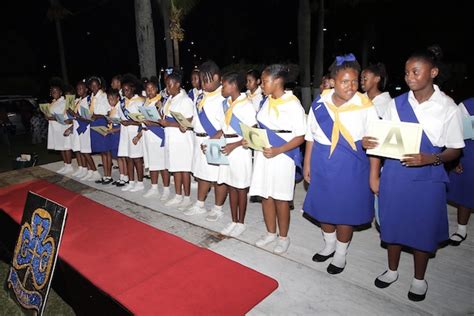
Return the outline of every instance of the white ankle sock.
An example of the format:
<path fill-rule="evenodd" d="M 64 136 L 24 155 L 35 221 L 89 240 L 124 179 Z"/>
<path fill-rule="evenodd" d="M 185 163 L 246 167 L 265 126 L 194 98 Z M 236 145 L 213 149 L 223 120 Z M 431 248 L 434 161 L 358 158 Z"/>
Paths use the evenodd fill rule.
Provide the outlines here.
<path fill-rule="evenodd" d="M 129 177 L 126 175 L 123 176 L 123 181 L 127 182 L 128 180 L 129 182 Z"/>
<path fill-rule="evenodd" d="M 183 199 L 183 201 L 190 201 L 190 196 L 184 196 Z"/>
<path fill-rule="evenodd" d="M 222 204 L 221 206 L 219 206 L 215 204 L 213 208 L 215 210 L 222 211 L 223 208 Z"/>
<path fill-rule="evenodd" d="M 125 175 L 121 174 L 120 173 L 119 180 L 124 180 L 124 176 Z"/>
<path fill-rule="evenodd" d="M 196 203 L 196 205 L 202 208 L 203 206 L 204 208 L 204 201 L 199 201 L 199 199 Z"/>
<path fill-rule="evenodd" d="M 427 284 L 425 280 L 421 280 L 414 278 L 410 287 L 410 292 L 421 295 L 425 294 L 427 290 Z"/>
<path fill-rule="evenodd" d="M 168 195 L 170 193 L 170 189 L 168 185 L 167 187 L 164 187 L 163 190 L 163 194 L 167 193 Z"/>
<path fill-rule="evenodd" d="M 464 225 L 458 224 L 458 227 L 456 233 L 460 234 L 461 236 L 465 237 L 467 233 L 467 225 Z"/>
<path fill-rule="evenodd" d="M 350 242 L 344 243 L 337 240 L 336 239 L 335 253 L 331 263 L 337 267 L 341 268 L 345 267 L 346 259 L 347 248 L 348 248 Z"/>
<path fill-rule="evenodd" d="M 393 283 L 398 277 L 398 272 L 397 270 L 393 271 L 389 269 L 386 269 L 388 270 L 381 275 L 376 278 L 380 280 L 380 281 L 388 283 Z"/>
<path fill-rule="evenodd" d="M 152 184 L 151 187 L 151 189 L 157 190 L 158 188 L 158 184 Z"/>
<path fill-rule="evenodd" d="M 323 231 L 322 232 L 323 238 L 325 243 L 325 247 L 320 251 L 319 250 L 318 254 L 325 256 L 329 255 L 335 251 L 336 241 L 337 240 L 336 236 L 336 232 L 331 233 L 327 233 Z"/>

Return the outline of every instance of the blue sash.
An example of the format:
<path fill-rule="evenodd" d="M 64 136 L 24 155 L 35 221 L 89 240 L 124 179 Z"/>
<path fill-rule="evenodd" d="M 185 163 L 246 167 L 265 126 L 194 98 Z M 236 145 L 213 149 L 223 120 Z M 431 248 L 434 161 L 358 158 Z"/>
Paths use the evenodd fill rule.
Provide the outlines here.
<path fill-rule="evenodd" d="M 162 140 L 160 146 L 161 147 L 163 147 L 165 144 L 165 132 L 163 127 L 159 126 L 150 126 L 146 128 L 157 136 Z"/>
<path fill-rule="evenodd" d="M 269 96 L 264 95 L 266 96 L 263 96 L 263 98 L 260 102 L 259 107 L 257 112 L 259 112 L 263 106 L 268 97 Z"/>
<path fill-rule="evenodd" d="M 193 90 L 195 89 L 192 89 L 190 91 L 189 89 L 188 96 L 193 102 L 194 100 L 194 96 L 195 98 L 194 93 L 194 92 Z"/>
<path fill-rule="evenodd" d="M 204 96 L 204 92 L 200 94 L 196 101 L 196 106 L 198 114 L 198 118 L 202 126 L 208 135 L 210 137 L 211 137 L 217 133 L 217 131 L 212 124 L 208 118 L 204 108 L 203 106 L 202 111 L 199 111 L 198 106 L 199 102 L 201 101 Z"/>
<path fill-rule="evenodd" d="M 241 120 L 233 113 L 232 112 L 231 122 L 230 120 L 230 125 L 238 135 L 242 136 L 243 135 L 240 127 Z M 225 114 L 228 109 L 229 108 L 227 98 L 223 101 L 223 106 L 224 112 Z"/>
<path fill-rule="evenodd" d="M 295 180 L 298 181 L 302 179 L 302 156 L 299 147 L 297 147 L 283 153 L 294 161 L 296 167 L 296 171 Z M 270 129 L 264 124 L 257 119 L 257 121 L 260 127 L 266 129 L 270 144 L 274 147 L 280 147 L 288 142 L 275 133 L 274 131 Z"/>
<path fill-rule="evenodd" d="M 120 100 L 120 106 L 122 111 L 124 115 L 127 119 L 128 120 L 130 120 L 129 116 L 129 112 L 127 108 L 126 110 L 125 101 L 125 97 L 122 97 Z"/>
<path fill-rule="evenodd" d="M 77 134 L 81 134 L 85 132 L 90 123 L 82 120 L 76 119 L 78 124 L 78 128 L 75 130 L 79 133 Z M 91 100 L 91 95 L 88 95 L 87 98 L 87 103 L 89 107 Z"/>
<path fill-rule="evenodd" d="M 467 99 L 462 102 L 464 105 L 470 116 L 473 116 L 474 114 L 474 98 L 471 98 Z"/>
<path fill-rule="evenodd" d="M 398 160 L 390 159 L 385 159 L 384 170 L 390 165 L 393 165 L 396 169 L 400 169 L 400 172 L 405 174 L 410 179 L 414 181 L 422 181 L 449 182 L 446 172 L 443 165 L 436 166 L 430 165 L 419 167 L 402 167 Z M 419 122 L 408 100 L 408 92 L 395 98 L 396 109 L 399 115 L 400 121 L 405 122 L 419 123 Z M 433 154 L 442 152 L 442 148 L 433 145 L 423 130 L 420 151 L 420 152 Z"/>
<path fill-rule="evenodd" d="M 165 120 L 172 123 L 178 123 L 174 117 L 166 116 L 165 115 Z"/>

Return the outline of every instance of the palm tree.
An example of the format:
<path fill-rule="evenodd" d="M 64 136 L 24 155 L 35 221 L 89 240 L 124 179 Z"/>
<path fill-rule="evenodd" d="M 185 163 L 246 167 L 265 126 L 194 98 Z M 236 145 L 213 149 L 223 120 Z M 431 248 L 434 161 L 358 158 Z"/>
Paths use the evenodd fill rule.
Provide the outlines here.
<path fill-rule="evenodd" d="M 169 14 L 170 19 L 169 30 L 170 37 L 173 43 L 174 59 L 174 67 L 178 68 L 180 67 L 179 50 L 179 42 L 184 39 L 184 29 L 181 28 L 181 21 L 190 10 L 197 4 L 198 0 L 171 0 L 170 15 Z"/>
<path fill-rule="evenodd" d="M 150 0 L 135 0 L 136 35 L 138 52 L 140 69 L 140 76 L 149 78 L 151 76 L 156 75 L 156 66 L 155 45 L 154 26 L 153 28 L 152 12 Z"/>
<path fill-rule="evenodd" d="M 310 52 L 311 48 L 310 44 L 311 30 L 311 19 L 310 0 L 299 0 L 298 17 L 298 44 L 300 76 L 301 93 L 302 97 L 302 103 L 306 111 L 309 108 L 311 104 L 310 72 Z"/>
<path fill-rule="evenodd" d="M 324 20 L 325 0 L 315 0 L 313 4 L 317 10 L 317 24 L 316 31 L 315 54 L 314 60 L 313 83 L 313 91 L 314 98 L 320 93 L 319 88 L 324 71 Z"/>
<path fill-rule="evenodd" d="M 158 6 L 160 9 L 163 21 L 164 31 L 165 35 L 166 57 L 167 63 L 167 67 L 171 67 L 174 65 L 173 58 L 173 50 L 170 32 L 170 18 L 171 4 L 170 0 L 157 0 Z"/>
<path fill-rule="evenodd" d="M 48 10 L 47 15 L 50 20 L 55 22 L 56 32 L 58 44 L 58 48 L 60 60 L 62 78 L 64 83 L 68 84 L 68 75 L 67 71 L 65 54 L 64 43 L 62 33 L 61 20 L 72 13 L 66 9 L 60 4 L 59 0 L 50 0 L 50 7 Z"/>

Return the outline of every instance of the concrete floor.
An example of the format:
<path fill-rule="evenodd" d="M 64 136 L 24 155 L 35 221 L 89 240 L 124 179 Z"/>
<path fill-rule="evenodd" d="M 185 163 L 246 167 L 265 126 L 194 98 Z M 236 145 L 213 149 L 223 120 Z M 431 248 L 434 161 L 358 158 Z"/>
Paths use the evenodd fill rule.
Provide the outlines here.
<path fill-rule="evenodd" d="M 0 175 L 0 187 L 36 178 L 46 179 L 154 227 L 169 232 L 195 244 L 208 248 L 224 256 L 272 277 L 279 281 L 279 288 L 254 308 L 248 315 L 346 315 L 383 315 L 429 314 L 440 315 L 459 315 L 474 314 L 474 241 L 470 237 L 458 247 L 449 246 L 438 251 L 435 258 L 430 260 L 426 277 L 429 284 L 429 290 L 425 301 L 416 303 L 409 301 L 407 295 L 413 273 L 413 260 L 411 254 L 403 253 L 399 269 L 400 279 L 387 289 L 381 290 L 373 285 L 374 278 L 386 269 L 386 251 L 381 247 L 377 230 L 372 227 L 354 234 L 347 258 L 347 265 L 343 273 L 336 276 L 329 275 L 326 271 L 327 263 L 315 263 L 310 259 L 323 245 L 320 229 L 303 217 L 300 211 L 305 194 L 303 186 L 298 184 L 295 195 L 295 209 L 292 213 L 290 231 L 291 245 L 287 253 L 278 255 L 272 253 L 272 245 L 262 249 L 253 244 L 265 231 L 260 204 L 249 203 L 246 220 L 247 229 L 238 239 L 221 236 L 218 232 L 230 222 L 230 212 L 227 202 L 225 206 L 225 216 L 215 223 L 205 221 L 205 215 L 186 216 L 176 209 L 164 207 L 157 198 L 145 199 L 140 192 L 134 193 L 122 192 L 117 188 L 89 182 L 81 182 L 66 176 L 61 176 L 53 172 L 61 168 L 61 163 L 52 163 L 44 166 L 4 173 Z M 455 229 L 455 210 L 449 206 L 450 231 Z M 214 198 L 212 192 L 205 203 L 208 209 L 212 206 Z M 472 220 L 467 231 L 474 232 L 474 225 Z M 191 196 L 195 199 L 196 193 L 193 188 Z"/>

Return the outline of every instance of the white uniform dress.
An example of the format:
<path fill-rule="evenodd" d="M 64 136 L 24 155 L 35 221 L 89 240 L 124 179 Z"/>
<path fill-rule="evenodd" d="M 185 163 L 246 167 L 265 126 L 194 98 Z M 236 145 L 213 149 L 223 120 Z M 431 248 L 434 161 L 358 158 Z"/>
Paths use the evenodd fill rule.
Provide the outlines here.
<path fill-rule="evenodd" d="M 249 195 L 254 196 L 261 196 L 265 198 L 271 197 L 275 199 L 286 201 L 291 201 L 293 197 L 295 181 L 295 172 L 296 168 L 293 160 L 283 153 L 271 158 L 264 157 L 262 152 L 258 151 L 255 156 L 253 172 Z M 278 130 L 291 131 L 291 133 L 278 133 L 277 135 L 289 142 L 294 137 L 305 135 L 306 129 L 306 120 L 304 110 L 299 100 L 292 98 L 293 94 L 289 91 L 285 91 L 285 94 L 280 98 L 292 100 L 278 106 L 279 115 L 274 110 L 270 110 L 268 97 L 260 110 L 257 114 L 257 119 L 269 128 L 273 130 Z"/>
<path fill-rule="evenodd" d="M 165 127 L 165 154 L 166 168 L 171 172 L 190 172 L 192 169 L 192 163 L 194 143 L 193 131 L 188 130 L 183 134 L 178 127 Z M 193 101 L 188 96 L 183 88 L 177 95 L 168 99 L 164 106 L 164 114 L 168 117 L 172 117 L 169 111 L 178 112 L 188 119 L 194 116 L 194 110 Z"/>
<path fill-rule="evenodd" d="M 198 116 L 198 103 L 194 108 L 193 124 L 194 130 L 194 150 L 192 167 L 192 171 L 195 177 L 204 180 L 212 182 L 216 182 L 218 179 L 219 166 L 208 164 L 205 154 L 201 151 L 201 144 L 207 139 L 209 139 L 209 135 L 204 137 L 196 135 L 206 133 L 205 129 L 203 128 Z M 220 122 L 223 120 L 224 114 L 222 103 L 224 99 L 221 94 L 222 87 L 220 87 L 211 93 L 204 92 L 204 103 L 203 108 L 205 111 L 209 120 L 214 128 L 218 131 L 220 130 Z"/>
<path fill-rule="evenodd" d="M 84 133 L 79 134 L 80 146 L 80 152 L 83 153 L 92 153 L 91 143 L 90 130 L 90 125 L 87 125 L 87 127 Z M 89 104 L 88 97 L 86 97 L 82 99 L 80 103 L 80 107 L 82 107 L 88 110 L 89 110 Z"/>
<path fill-rule="evenodd" d="M 246 93 L 248 98 L 249 98 L 252 103 L 255 110 L 257 112 L 259 111 L 261 100 L 262 102 L 263 96 L 262 91 L 260 86 L 259 85 L 253 94 L 248 89 Z"/>
<path fill-rule="evenodd" d="M 151 171 L 157 171 L 166 169 L 165 162 L 165 148 L 160 146 L 162 142 L 162 139 L 150 130 L 146 130 L 143 134 L 143 152 L 144 162 L 145 168 L 147 168 Z M 156 103 L 158 102 L 159 96 L 151 100 L 145 100 L 145 107 L 156 107 Z"/>
<path fill-rule="evenodd" d="M 218 184 L 224 183 L 235 188 L 242 189 L 249 187 L 251 182 L 252 172 L 252 151 L 241 146 L 239 146 L 232 151 L 227 157 L 229 161 L 229 165 L 219 165 Z M 234 102 L 235 106 L 232 112 L 240 121 L 248 126 L 253 126 L 257 124 L 256 117 L 256 112 L 252 103 L 243 92 Z M 221 128 L 225 136 L 228 135 L 236 134 L 236 132 L 231 125 L 227 126 L 225 119 L 221 122 Z M 242 141 L 242 136 L 225 138 L 227 144 Z M 230 102 L 229 97 L 227 102 Z"/>
<path fill-rule="evenodd" d="M 127 131 L 124 136 L 127 136 L 128 140 L 127 141 L 127 157 L 132 158 L 138 158 L 143 157 L 143 138 L 140 138 L 137 144 L 133 144 L 133 139 L 138 133 L 139 126 L 135 125 L 126 126 Z M 136 95 L 129 100 L 125 99 L 125 108 L 131 113 L 140 113 L 138 108 L 144 104 L 144 100 L 141 96 Z M 123 156 L 121 154 L 122 134 L 120 138 L 119 149 L 119 156 Z"/>
<path fill-rule="evenodd" d="M 73 131 L 71 135 L 71 145 L 73 152 L 77 152 L 81 150 L 80 140 L 80 136 L 77 131 L 77 128 L 80 126 L 75 118 L 73 121 Z M 85 102 L 87 105 L 87 97 L 83 97 L 85 98 L 76 98 L 75 101 L 76 108 L 76 113 L 78 113 L 80 107 L 82 102 Z"/>
<path fill-rule="evenodd" d="M 49 121 L 48 130 L 48 137 L 47 148 L 51 150 L 59 150 L 57 151 L 70 150 L 71 148 L 71 136 L 64 136 L 65 130 L 71 126 L 70 124 L 66 125 L 62 125 L 56 121 Z M 63 115 L 64 119 L 67 119 L 67 115 L 65 113 L 66 104 L 65 99 L 62 95 L 60 98 L 56 100 L 51 103 L 49 109 L 52 114 L 56 114 Z"/>
<path fill-rule="evenodd" d="M 382 93 L 373 98 L 372 102 L 378 115 L 380 118 L 385 116 L 385 114 L 388 110 L 390 103 L 393 100 L 388 92 L 382 92 Z"/>

